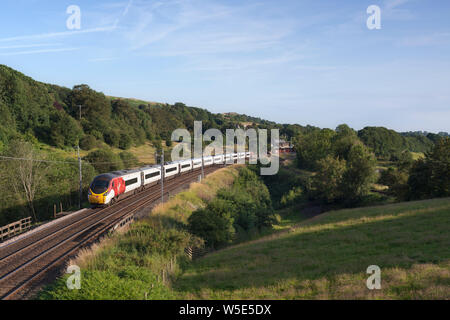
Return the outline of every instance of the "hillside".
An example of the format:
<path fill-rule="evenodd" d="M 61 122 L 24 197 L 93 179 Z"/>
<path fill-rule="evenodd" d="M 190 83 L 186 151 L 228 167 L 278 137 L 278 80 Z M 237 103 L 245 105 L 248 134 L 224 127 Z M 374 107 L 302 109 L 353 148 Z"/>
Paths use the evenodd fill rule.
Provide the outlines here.
<path fill-rule="evenodd" d="M 0 177 L 2 181 L 15 181 L 25 162 L 17 160 L 32 157 L 46 162 L 33 163 L 33 193 L 18 183 L 13 189 L 7 182 L 0 185 L 3 200 L 0 204 L 0 226 L 32 214 L 39 221 L 49 219 L 53 214 L 54 205 L 62 203 L 64 210 L 71 210 L 78 206 L 78 166 L 76 162 L 76 145 L 80 146 L 83 159 L 83 186 L 85 194 L 93 176 L 99 173 L 129 168 L 141 164 L 152 164 L 155 160 L 155 151 L 166 150 L 166 160 L 170 160 L 171 134 L 176 128 L 185 128 L 192 132 L 194 121 L 202 121 L 203 129 L 217 128 L 224 134 L 226 129 L 241 128 L 278 129 L 282 138 L 293 141 L 299 151 L 299 165 L 307 164 L 309 169 L 315 167 L 315 163 L 332 151 L 343 158 L 348 152 L 348 145 L 362 142 L 379 157 L 387 161 L 400 161 L 407 150 L 422 153 L 431 149 L 444 133 L 438 135 L 418 133 L 400 133 L 381 127 L 368 127 L 357 132 L 343 124 L 334 130 L 296 124 L 280 124 L 255 117 L 233 113 L 215 114 L 201 108 L 187 106 L 180 102 L 172 105 L 129 98 L 118 98 L 104 95 L 85 84 L 76 85 L 71 89 L 36 81 L 25 75 L 4 65 L 0 65 L 0 157 Z M 329 147 L 337 145 L 336 151 Z M 391 163 L 382 163 L 387 168 Z"/>
<path fill-rule="evenodd" d="M 120 98 L 108 96 L 94 90 L 85 84 L 78 85 L 71 89 L 55 85 L 38 82 L 23 74 L 4 65 L 0 65 L 0 114 L 2 121 L 0 128 L 0 153 L 9 140 L 19 137 L 34 137 L 43 143 L 60 148 L 74 147 L 79 139 L 83 148 L 88 151 L 100 143 L 123 149 L 141 145 L 148 141 L 158 146 L 161 140 L 169 139 L 172 131 L 178 128 L 186 128 L 192 132 L 194 120 L 203 122 L 203 129 L 217 128 L 223 132 L 227 129 L 241 126 L 270 129 L 275 128 L 280 129 L 280 134 L 289 140 L 298 135 L 320 129 L 310 126 L 280 124 L 255 117 L 234 113 L 215 114 L 201 108 L 187 106 L 180 102 L 173 105 L 155 102 L 149 102 L 131 98 Z M 372 128 L 368 127 L 359 132 L 360 139 L 378 154 L 384 154 L 380 147 L 380 139 L 388 139 L 386 147 L 393 149 L 426 152 L 437 138 L 447 133 L 425 135 L 412 133 L 402 134 L 383 128 Z M 81 106 L 81 122 L 79 107 Z"/>
<path fill-rule="evenodd" d="M 382 206 L 331 211 L 292 226 L 288 232 L 279 232 L 261 239 L 227 248 L 200 258 L 190 265 L 174 285 L 179 298 L 188 299 L 448 299 L 450 292 L 450 198 L 401 203 Z M 381 290 L 368 290 L 366 286 L 366 268 L 371 265 L 378 265 L 381 269 Z"/>

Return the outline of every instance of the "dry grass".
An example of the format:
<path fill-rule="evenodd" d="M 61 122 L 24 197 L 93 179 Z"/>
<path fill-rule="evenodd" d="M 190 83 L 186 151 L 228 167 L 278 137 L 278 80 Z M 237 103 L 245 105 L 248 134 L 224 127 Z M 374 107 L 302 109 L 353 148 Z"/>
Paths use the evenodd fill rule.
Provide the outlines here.
<path fill-rule="evenodd" d="M 166 203 L 157 205 L 152 211 L 152 215 L 156 215 L 173 217 L 179 221 L 186 221 L 190 214 L 198 208 L 205 207 L 207 202 L 214 198 L 219 190 L 231 186 L 239 174 L 238 169 L 243 165 L 236 165 L 220 169 L 206 176 L 202 183 L 191 183 L 189 190 L 180 193 L 173 197 Z"/>

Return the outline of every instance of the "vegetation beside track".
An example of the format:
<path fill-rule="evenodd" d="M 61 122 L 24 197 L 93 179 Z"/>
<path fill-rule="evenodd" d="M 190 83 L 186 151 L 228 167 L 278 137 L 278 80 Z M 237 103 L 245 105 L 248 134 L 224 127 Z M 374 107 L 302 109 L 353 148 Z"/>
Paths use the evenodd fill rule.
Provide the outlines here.
<path fill-rule="evenodd" d="M 197 209 L 206 207 L 208 202 L 212 200 L 219 190 L 230 189 L 239 174 L 239 165 L 221 169 L 209 175 L 200 183 L 193 183 L 189 190 L 177 194 L 167 202 L 154 208 L 151 215 L 130 226 L 128 230 L 111 235 L 89 249 L 81 251 L 77 258 L 69 263 L 80 266 L 82 274 L 81 290 L 68 290 L 66 284 L 68 275 L 59 279 L 38 294 L 38 299 L 169 299 L 175 297 L 169 283 L 180 273 L 180 265 L 184 265 L 188 262 L 183 250 L 188 246 L 201 246 L 202 240 L 188 233 L 184 226 L 190 214 Z"/>

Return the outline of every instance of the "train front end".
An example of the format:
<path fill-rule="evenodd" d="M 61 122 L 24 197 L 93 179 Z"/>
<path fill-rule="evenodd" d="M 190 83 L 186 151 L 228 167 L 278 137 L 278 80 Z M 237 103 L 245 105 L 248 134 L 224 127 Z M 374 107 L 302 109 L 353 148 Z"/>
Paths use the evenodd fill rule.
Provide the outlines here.
<path fill-rule="evenodd" d="M 106 174 L 95 177 L 90 186 L 88 196 L 89 203 L 94 206 L 101 206 L 108 205 L 114 196 L 114 191 L 111 187 L 111 183 L 114 177 L 113 176 Z"/>

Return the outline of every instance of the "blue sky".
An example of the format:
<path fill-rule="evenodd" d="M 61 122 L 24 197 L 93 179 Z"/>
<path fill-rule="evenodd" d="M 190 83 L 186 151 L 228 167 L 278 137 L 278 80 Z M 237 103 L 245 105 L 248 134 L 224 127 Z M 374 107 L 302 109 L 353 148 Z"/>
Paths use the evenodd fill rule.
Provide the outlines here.
<path fill-rule="evenodd" d="M 0 63 L 8 65 L 38 80 L 71 87 L 82 82 L 109 95 L 172 103 L 179 101 L 215 112 L 239 112 L 283 123 L 298 123 L 333 128 L 343 122 L 358 130 L 368 125 L 385 126 L 399 131 L 424 130 L 435 132 L 450 130 L 450 2 L 446 0 L 325 0 L 265 1 L 235 0 L 220 1 L 74 0 L 2 0 L 0 11 Z M 69 16 L 66 12 L 68 5 L 78 5 L 81 10 L 81 30 L 67 30 L 66 21 Z M 368 5 L 378 5 L 381 9 L 381 30 L 369 30 L 366 25 Z"/>

